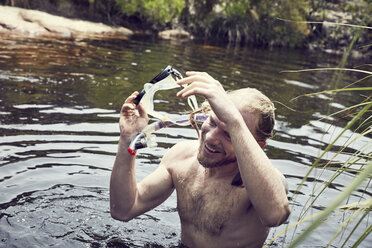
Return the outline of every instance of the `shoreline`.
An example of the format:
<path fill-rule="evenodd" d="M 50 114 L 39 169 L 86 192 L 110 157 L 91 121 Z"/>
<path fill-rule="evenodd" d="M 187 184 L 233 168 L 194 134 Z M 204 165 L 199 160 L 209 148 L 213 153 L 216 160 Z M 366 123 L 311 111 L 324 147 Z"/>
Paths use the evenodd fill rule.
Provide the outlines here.
<path fill-rule="evenodd" d="M 18 37 L 31 38 L 45 38 L 49 37 L 54 38 L 71 38 L 76 39 L 87 38 L 110 37 L 114 36 L 125 37 L 129 37 L 133 35 L 133 31 L 127 28 L 121 27 L 114 27 L 101 23 L 86 21 L 78 19 L 72 19 L 54 15 L 37 10 L 25 9 L 16 7 L 0 6 L 0 34 Z"/>
<path fill-rule="evenodd" d="M 81 39 L 109 39 L 113 38 L 120 39 L 127 39 L 134 35 L 147 36 L 167 40 L 177 40 L 184 41 L 196 39 L 193 35 L 179 26 L 177 28 L 158 31 L 134 30 L 121 26 L 113 26 L 105 24 L 101 22 L 95 22 L 73 18 L 63 17 L 58 15 L 54 15 L 40 10 L 30 9 L 0 5 L 0 33 L 3 37 L 7 36 L 17 38 L 50 38 Z M 347 50 L 350 45 L 345 43 L 344 45 L 335 47 L 324 44 L 331 41 L 317 39 L 308 42 L 307 46 L 301 49 L 312 52 L 319 52 L 338 56 L 342 56 Z M 355 48 L 350 52 L 350 56 L 355 59 L 362 58 L 368 58 L 372 56 L 372 51 L 367 49 L 361 49 Z M 221 44 L 225 44 L 223 41 Z"/>

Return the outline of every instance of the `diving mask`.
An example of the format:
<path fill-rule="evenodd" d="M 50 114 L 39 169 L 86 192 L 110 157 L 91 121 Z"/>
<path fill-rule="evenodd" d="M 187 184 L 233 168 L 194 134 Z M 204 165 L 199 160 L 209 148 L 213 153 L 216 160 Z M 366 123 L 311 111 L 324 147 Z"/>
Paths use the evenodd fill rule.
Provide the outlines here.
<path fill-rule="evenodd" d="M 176 83 L 177 80 L 182 79 L 182 74 L 169 65 L 148 83 L 145 84 L 143 89 L 137 96 L 133 101 L 137 106 L 141 100 L 142 105 L 145 109 L 149 115 L 164 121 L 170 121 L 176 124 L 185 126 L 189 124 L 182 122 L 182 124 L 177 122 L 179 115 L 173 115 L 159 112 L 154 109 L 154 96 L 157 91 L 162 90 L 168 90 L 176 88 L 181 86 Z M 187 98 L 188 105 L 189 105 L 193 112 L 198 108 L 198 104 L 195 96 L 193 95 Z M 174 76 L 176 80 L 173 77 Z"/>
<path fill-rule="evenodd" d="M 150 133 L 152 133 L 160 129 L 174 124 L 182 126 L 190 125 L 189 115 L 177 115 L 156 111 L 154 108 L 154 94 L 159 90 L 167 90 L 176 88 L 181 86 L 177 84 L 174 77 L 178 80 L 182 78 L 183 75 L 169 65 L 149 82 L 144 85 L 144 88 L 133 101 L 137 106 L 141 102 L 147 113 L 155 118 L 159 119 L 157 122 L 150 124 L 143 130 L 136 135 L 132 140 L 128 150 L 129 154 L 135 155 L 137 149 L 139 149 L 150 146 L 156 146 L 155 137 Z M 193 111 L 197 111 L 198 105 L 195 95 L 190 95 L 187 99 L 188 104 Z M 205 115 L 198 115 L 193 119 L 197 122 L 203 121 L 209 116 Z"/>

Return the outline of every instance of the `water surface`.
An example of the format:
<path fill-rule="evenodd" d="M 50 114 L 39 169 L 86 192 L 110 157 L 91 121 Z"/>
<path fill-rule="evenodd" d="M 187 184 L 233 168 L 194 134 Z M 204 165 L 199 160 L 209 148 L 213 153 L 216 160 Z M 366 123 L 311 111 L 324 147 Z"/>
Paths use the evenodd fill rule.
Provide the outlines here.
<path fill-rule="evenodd" d="M 249 49 L 226 48 L 189 42 L 146 41 L 141 39 L 123 40 L 83 40 L 79 41 L 63 40 L 11 39 L 3 38 L 0 44 L 0 247 L 177 247 L 180 239 L 180 226 L 176 208 L 176 198 L 175 194 L 157 208 L 127 223 L 112 220 L 109 211 L 109 178 L 116 152 L 119 133 L 118 123 L 119 111 L 124 99 L 135 90 L 141 90 L 143 84 L 148 81 L 167 65 L 171 65 L 183 73 L 188 70 L 199 70 L 208 72 L 223 84 L 227 91 L 243 87 L 255 87 L 262 91 L 275 102 L 277 110 L 277 123 L 274 137 L 265 149 L 274 164 L 286 177 L 289 184 L 292 213 L 288 223 L 272 230 L 269 239 L 287 227 L 298 221 L 309 198 L 334 171 L 330 170 L 315 169 L 295 197 L 294 192 L 311 165 L 351 117 L 338 116 L 322 119 L 328 114 L 360 102 L 367 93 L 347 92 L 332 95 L 327 93 L 292 100 L 300 95 L 344 86 L 359 79 L 361 75 L 345 72 L 339 85 L 332 85 L 333 72 L 282 73 L 286 70 L 336 66 L 341 58 L 297 51 L 279 50 L 273 51 Z M 196 132 L 190 127 L 171 127 L 157 132 L 158 148 L 142 149 L 137 158 L 137 179 L 141 179 L 154 170 L 167 149 L 179 141 L 196 138 Z M 334 213 L 334 218 L 319 228 L 304 242 L 303 247 L 325 247 L 338 227 L 351 213 L 345 214 Z M 353 178 L 353 174 L 345 173 L 330 185 L 305 215 L 310 215 L 327 206 L 330 202 Z M 161 92 L 157 106 L 162 111 L 181 113 L 184 107 L 168 92 Z M 296 229 L 292 229 L 273 242 L 272 246 L 286 246 L 309 222 Z M 370 199 L 372 190 L 365 184 L 349 198 L 349 202 Z M 371 147 L 365 147 L 372 137 L 363 137 L 346 151 L 352 153 L 359 149 L 366 153 L 371 152 Z M 370 224 L 370 214 L 350 239 L 349 247 Z M 335 145 L 339 148 L 358 133 L 348 130 Z M 372 241 L 370 236 L 359 247 L 369 247 Z M 349 159 L 349 155 L 345 154 L 338 157 L 340 161 Z M 349 61 L 350 67 L 364 62 Z M 332 157 L 336 151 L 331 151 L 323 162 Z M 339 246 L 336 239 L 332 247 Z"/>

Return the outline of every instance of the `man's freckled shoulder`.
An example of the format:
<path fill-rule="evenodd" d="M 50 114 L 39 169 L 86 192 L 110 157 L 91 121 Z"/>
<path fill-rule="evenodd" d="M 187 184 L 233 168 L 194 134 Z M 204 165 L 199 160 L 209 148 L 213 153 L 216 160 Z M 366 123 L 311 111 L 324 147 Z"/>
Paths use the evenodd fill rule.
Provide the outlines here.
<path fill-rule="evenodd" d="M 199 145 L 199 141 L 197 140 L 194 140 L 190 141 L 183 141 L 178 143 L 168 150 L 164 156 L 162 160 L 162 162 L 166 166 L 168 170 L 172 170 L 184 164 L 188 159 L 192 159 L 196 157 L 198 150 Z"/>

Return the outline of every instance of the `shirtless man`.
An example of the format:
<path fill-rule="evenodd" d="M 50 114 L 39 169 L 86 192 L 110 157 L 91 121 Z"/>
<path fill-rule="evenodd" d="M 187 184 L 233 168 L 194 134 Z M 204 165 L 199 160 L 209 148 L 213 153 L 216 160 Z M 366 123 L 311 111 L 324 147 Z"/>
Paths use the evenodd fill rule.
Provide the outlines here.
<path fill-rule="evenodd" d="M 136 183 L 135 168 L 135 157 L 126 152 L 132 137 L 149 123 L 147 115 L 141 104 L 137 106 L 131 102 L 138 95 L 137 91 L 127 98 L 121 110 L 120 119 L 120 136 L 117 155 L 111 175 L 110 188 L 110 210 L 113 218 L 124 221 L 128 221 L 159 205 L 170 196 L 175 188 L 177 193 L 177 207 L 181 223 L 181 242 L 190 248 L 199 247 L 262 247 L 270 227 L 281 225 L 288 217 L 290 213 L 283 176 L 272 164 L 262 149 L 271 135 L 274 123 L 274 107 L 270 100 L 257 90 L 248 88 L 226 93 L 221 84 L 205 72 L 187 72 L 187 77 L 177 82 L 178 85 L 188 85 L 176 94 L 180 97 L 187 97 L 194 94 L 205 97 L 211 107 L 210 116 L 202 125 L 200 140 L 180 142 L 167 151 L 157 169 L 140 182 Z"/>

